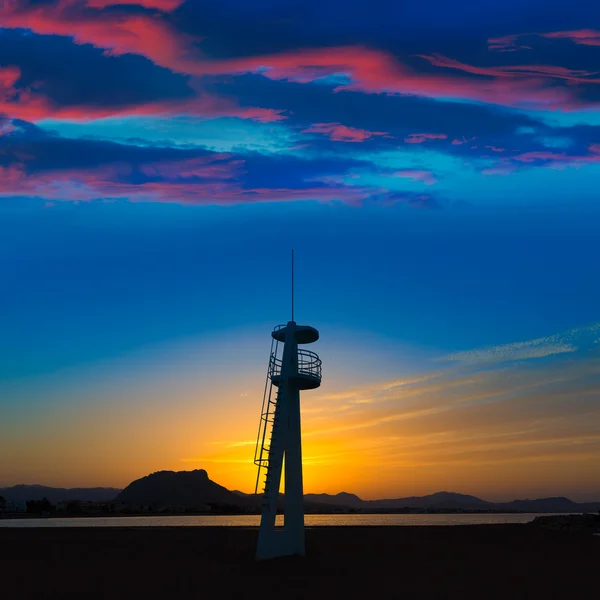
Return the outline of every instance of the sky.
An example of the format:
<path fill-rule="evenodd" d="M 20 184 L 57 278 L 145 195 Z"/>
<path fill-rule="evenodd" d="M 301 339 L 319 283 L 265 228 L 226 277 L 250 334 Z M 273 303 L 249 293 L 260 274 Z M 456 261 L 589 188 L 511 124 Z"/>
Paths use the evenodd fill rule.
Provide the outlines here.
<path fill-rule="evenodd" d="M 323 386 L 302 396 L 305 492 L 353 492 L 366 499 L 422 495 L 443 490 L 473 494 L 493 501 L 563 495 L 579 501 L 600 500 L 600 205 L 600 7 L 587 0 L 471 0 L 455 4 L 440 0 L 318 0 L 7 0 L 0 5 L 0 485 L 122 486 L 153 471 L 206 469 L 212 479 L 231 489 L 254 491 L 256 469 L 252 461 L 273 326 L 290 319 L 290 250 L 296 254 L 296 321 L 318 327 L 322 338 L 310 348 L 323 358 Z"/>

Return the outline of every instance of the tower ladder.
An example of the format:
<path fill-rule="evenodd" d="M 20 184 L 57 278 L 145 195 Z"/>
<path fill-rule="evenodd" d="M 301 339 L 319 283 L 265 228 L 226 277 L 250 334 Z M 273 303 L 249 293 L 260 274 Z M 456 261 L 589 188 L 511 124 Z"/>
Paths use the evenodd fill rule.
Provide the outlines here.
<path fill-rule="evenodd" d="M 272 339 L 271 350 L 265 385 L 258 432 L 255 450 L 254 461 L 258 468 L 255 490 L 256 495 L 258 491 L 262 472 L 266 470 L 266 476 L 262 493 L 267 494 L 269 490 L 269 477 L 273 463 L 271 449 L 277 442 L 276 434 L 279 423 L 279 417 L 278 406 L 281 406 L 281 395 L 284 389 L 278 389 L 274 396 L 273 391 L 274 385 L 272 379 L 272 374 L 280 361 L 277 357 L 278 340 Z"/>

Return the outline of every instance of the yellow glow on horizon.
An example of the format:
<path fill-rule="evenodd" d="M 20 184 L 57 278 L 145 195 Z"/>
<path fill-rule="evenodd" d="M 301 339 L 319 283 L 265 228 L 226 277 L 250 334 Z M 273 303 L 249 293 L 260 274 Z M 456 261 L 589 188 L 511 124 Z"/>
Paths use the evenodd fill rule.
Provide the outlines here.
<path fill-rule="evenodd" d="M 494 501 L 523 496 L 567 495 L 584 499 L 600 498 L 600 405 L 598 401 L 600 361 L 596 359 L 573 361 L 567 355 L 548 366 L 534 362 L 466 368 L 461 366 L 359 385 L 328 378 L 321 389 L 301 395 L 305 493 L 355 493 L 366 499 L 422 495 L 442 490 L 468 493 Z M 214 370 L 215 357 L 203 373 L 179 370 L 180 375 L 130 387 L 121 392 L 109 386 L 95 390 L 97 397 L 93 402 L 59 400 L 35 414 L 16 417 L 0 430 L 0 485 L 35 483 L 67 487 L 100 486 L 124 487 L 133 480 L 159 470 L 206 469 L 211 479 L 228 488 L 253 493 L 257 472 L 252 460 L 265 375 L 252 364 L 236 378 Z"/>

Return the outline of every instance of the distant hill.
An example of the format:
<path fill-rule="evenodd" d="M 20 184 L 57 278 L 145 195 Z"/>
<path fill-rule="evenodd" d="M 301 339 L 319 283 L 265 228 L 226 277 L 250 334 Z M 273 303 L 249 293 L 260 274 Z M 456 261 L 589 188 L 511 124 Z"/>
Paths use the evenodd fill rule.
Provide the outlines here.
<path fill-rule="evenodd" d="M 70 489 L 49 487 L 40 485 L 21 485 L 5 488 L 0 488 L 0 496 L 2 496 L 8 501 L 19 505 L 23 505 L 30 500 L 40 500 L 45 497 L 53 504 L 60 502 L 77 500 L 81 501 L 104 502 L 108 502 L 113 500 L 121 490 L 117 488 L 74 488 Z"/>
<path fill-rule="evenodd" d="M 320 504 L 324 504 L 338 506 L 344 506 L 352 508 L 362 508 L 368 503 L 355 495 L 343 492 L 334 495 L 324 494 L 306 494 L 304 497 L 305 501 Z"/>
<path fill-rule="evenodd" d="M 407 508 L 430 509 L 487 509 L 491 507 L 491 503 L 472 496 L 449 492 L 439 492 L 428 496 L 366 501 L 353 494 L 343 492 L 336 495 L 320 494 L 306 494 L 305 499 L 325 504 L 339 505 L 357 509 L 394 509 Z"/>
<path fill-rule="evenodd" d="M 402 508 L 407 507 L 411 508 L 434 509 L 490 509 L 491 503 L 470 495 L 466 495 L 457 493 L 442 491 L 427 496 L 377 500 L 368 502 L 368 505 L 373 508 Z"/>
<path fill-rule="evenodd" d="M 576 503 L 565 497 L 554 497 L 532 500 L 517 500 L 497 505 L 512 511 L 527 512 L 595 512 L 600 511 L 600 502 L 582 503 Z"/>
<path fill-rule="evenodd" d="M 489 502 L 473 496 L 444 491 L 425 496 L 375 500 L 363 500 L 355 495 L 342 492 L 336 495 L 320 494 L 307 494 L 304 499 L 322 504 L 341 506 L 365 511 L 376 510 L 398 510 L 403 508 L 445 510 L 478 510 L 522 512 L 596 512 L 600 510 L 600 502 L 586 503 L 577 503 L 562 497 L 531 500 L 516 500 L 504 503 L 497 503 Z"/>
<path fill-rule="evenodd" d="M 204 469 L 191 471 L 160 471 L 134 481 L 123 490 L 112 488 L 76 488 L 72 489 L 54 488 L 38 485 L 20 485 L 0 490 L 0 495 L 5 497 L 7 501 L 23 505 L 28 500 L 39 500 L 45 497 L 55 504 L 62 501 L 76 500 L 102 502 L 116 501 L 134 508 L 153 506 L 171 507 L 175 510 L 200 508 L 210 504 L 215 504 L 243 509 L 250 507 L 260 507 L 261 497 L 236 490 L 231 491 L 211 480 Z M 421 510 L 466 510 L 555 513 L 600 512 L 600 502 L 578 503 L 564 497 L 533 499 L 523 499 L 502 503 L 489 502 L 470 495 L 442 491 L 430 495 L 376 500 L 364 500 L 354 494 L 342 492 L 335 495 L 325 494 L 305 494 L 305 504 L 307 512 L 325 512 L 351 510 L 365 512 L 375 512 L 396 511 L 404 509 Z M 283 496 L 278 505 L 283 507 Z"/>
<path fill-rule="evenodd" d="M 167 506 L 189 508 L 201 507 L 212 503 L 225 505 L 245 506 L 251 501 L 210 480 L 205 470 L 195 470 L 178 472 L 170 471 L 160 471 L 134 481 L 116 496 L 115 501 L 134 507 L 143 506 Z"/>

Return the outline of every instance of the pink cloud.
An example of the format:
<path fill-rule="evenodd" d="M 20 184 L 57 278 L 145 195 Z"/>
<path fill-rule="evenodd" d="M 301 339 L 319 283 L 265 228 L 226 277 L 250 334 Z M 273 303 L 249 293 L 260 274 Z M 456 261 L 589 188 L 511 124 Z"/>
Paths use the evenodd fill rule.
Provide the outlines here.
<path fill-rule="evenodd" d="M 318 48 L 292 51 L 275 54 L 214 61 L 207 60 L 198 65 L 198 74 L 238 74 L 252 72 L 258 72 L 271 79 L 287 79 L 302 83 L 309 83 L 328 75 L 344 72 L 360 82 L 361 89 L 380 90 L 387 83 L 393 81 L 403 73 L 403 68 L 392 56 L 380 51 L 358 46 L 324 48 Z M 339 86 L 339 89 L 347 89 L 355 86 L 352 84 L 348 86 Z"/>
<path fill-rule="evenodd" d="M 183 4 L 184 0 L 85 0 L 85 2 L 89 7 L 96 8 L 103 8 L 118 5 L 134 5 L 141 6 L 145 8 L 160 10 L 164 12 L 171 12 Z"/>
<path fill-rule="evenodd" d="M 202 55 L 196 45 L 199 40 L 177 30 L 158 14 L 107 12 L 95 8 L 127 3 L 107 0 L 90 0 L 87 4 L 81 0 L 59 0 L 54 4 L 32 6 L 16 1 L 0 5 L 0 22 L 3 27 L 26 28 L 40 34 L 53 34 L 72 37 L 76 44 L 89 44 L 105 49 L 106 55 L 139 54 L 151 60 L 156 64 L 184 73 L 196 71 Z M 82 120 L 111 116 L 159 114 L 185 114 L 209 116 L 234 116 L 264 122 L 283 120 L 282 111 L 257 107 L 239 107 L 235 101 L 208 94 L 197 88 L 198 97 L 181 101 L 163 101 L 133 106 L 129 105 L 107 107 L 87 106 L 61 106 L 54 103 L 33 87 L 17 90 L 14 85 L 21 75 L 17 67 L 0 68 L 0 111 L 16 118 L 34 121 L 49 117 Z M 182 2 L 173 0 L 142 0 L 130 3 L 165 10 L 176 8 Z"/>
<path fill-rule="evenodd" d="M 539 34 L 541 36 L 550 39 L 568 39 L 576 44 L 592 46 L 600 46 L 600 31 L 589 29 L 580 29 L 582 30 L 563 31 Z"/>
<path fill-rule="evenodd" d="M 592 46 L 600 46 L 600 31 L 589 29 L 576 30 L 540 33 L 529 33 L 509 35 L 495 38 L 488 39 L 488 49 L 503 52 L 511 52 L 522 49 L 532 49 L 532 47 L 519 44 L 519 40 L 524 37 L 542 37 L 548 39 L 564 39 L 569 40 L 576 44 Z"/>
<path fill-rule="evenodd" d="M 99 7 L 108 6 L 107 0 L 92 0 L 91 4 L 78 0 L 57 0 L 54 4 L 30 5 L 17 0 L 0 6 L 0 21 L 3 27 L 29 29 L 37 33 L 69 36 L 78 44 L 88 43 L 105 50 L 107 55 L 139 54 L 159 65 L 180 73 L 195 75 L 257 73 L 271 79 L 309 83 L 331 74 L 343 74 L 351 79 L 351 83 L 337 87 L 335 91 L 354 90 L 370 93 L 404 94 L 435 98 L 464 99 L 510 107 L 555 110 L 575 109 L 587 105 L 579 98 L 580 88 L 573 86 L 556 86 L 556 80 L 585 85 L 600 83 L 592 72 L 545 65 L 478 67 L 438 55 L 421 57 L 441 69 L 457 71 L 463 74 L 417 73 L 388 52 L 360 46 L 347 46 L 307 49 L 257 56 L 220 60 L 209 60 L 200 50 L 200 39 L 177 30 L 161 11 L 128 13 L 111 4 L 110 11 Z M 544 35 L 573 35 L 577 43 L 595 44 L 596 31 L 562 32 Z M 142 0 L 138 3 L 147 8 L 170 10 L 178 3 L 165 0 Z"/>
<path fill-rule="evenodd" d="M 78 105 L 65 106 L 54 103 L 34 86 L 24 87 L 16 87 L 21 75 L 20 69 L 14 66 L 0 67 L 0 114 L 4 113 L 10 117 L 34 122 L 47 118 L 60 118 L 81 121 L 112 116 L 183 114 L 216 118 L 224 116 L 244 118 L 262 122 L 273 122 L 285 119 L 280 110 L 251 107 L 240 107 L 231 99 L 214 96 L 205 93 L 191 99 L 151 102 L 140 104 L 104 107 L 100 106 Z"/>
<path fill-rule="evenodd" d="M 461 145 L 472 142 L 473 141 L 477 138 L 475 137 L 468 139 L 466 139 L 463 135 L 462 139 L 453 139 L 452 144 L 453 145 Z"/>
<path fill-rule="evenodd" d="M 134 168 L 146 177 L 145 181 L 130 182 L 135 170 L 131 164 L 124 162 L 105 164 L 94 168 L 74 169 L 56 169 L 44 171 L 32 171 L 28 168 L 26 156 L 21 157 L 21 162 L 0 168 L 0 196 L 26 195 L 41 198 L 47 201 L 89 201 L 99 199 L 126 199 L 132 201 L 170 202 L 184 204 L 231 204 L 255 202 L 275 202 L 297 200 L 341 201 L 351 204 L 360 204 L 380 191 L 373 188 L 335 184 L 302 188 L 245 188 L 239 179 L 244 173 L 244 160 L 232 160 L 233 156 L 225 152 L 188 159 L 151 162 Z"/>
<path fill-rule="evenodd" d="M 411 169 L 402 169 L 392 174 L 392 176 L 397 177 L 406 178 L 410 179 L 414 181 L 420 181 L 427 185 L 431 185 L 436 184 L 437 180 L 432 172 L 430 171 Z"/>
<path fill-rule="evenodd" d="M 509 175 L 515 171 L 516 171 L 516 167 L 508 164 L 500 165 L 484 169 L 480 172 L 484 175 L 500 175 L 505 176 Z"/>
<path fill-rule="evenodd" d="M 519 162 L 531 163 L 537 160 L 542 160 L 546 161 L 555 160 L 565 159 L 569 160 L 567 155 L 563 153 L 555 153 L 544 151 L 533 151 L 529 152 L 523 153 L 512 157 L 511 160 Z"/>
<path fill-rule="evenodd" d="M 538 163 L 542 167 L 546 167 L 556 169 L 563 169 L 569 166 L 579 166 L 589 164 L 600 164 L 600 144 L 593 144 L 588 147 L 590 154 L 576 155 L 546 151 L 534 151 L 518 154 L 514 156 L 505 158 L 492 167 L 482 170 L 482 174 L 489 175 L 494 175 L 498 174 L 505 175 L 514 171 L 522 164 L 532 165 Z"/>
<path fill-rule="evenodd" d="M 228 177 L 225 166 L 215 174 L 209 165 L 187 165 L 189 177 L 177 178 L 175 163 L 163 168 L 158 165 L 143 167 L 146 174 L 152 176 L 159 170 L 173 179 L 131 183 L 125 181 L 131 173 L 131 165 L 121 163 L 101 166 L 95 169 L 77 169 L 32 173 L 28 172 L 24 164 L 0 167 L 0 196 L 28 195 L 38 197 L 48 201 L 88 201 L 105 198 L 122 198 L 134 202 L 152 201 L 185 204 L 228 205 L 241 203 L 295 201 L 302 200 L 341 201 L 351 204 L 359 204 L 373 196 L 374 189 L 355 186 L 309 187 L 300 189 L 292 188 L 243 188 L 236 178 L 239 165 L 233 165 Z"/>
<path fill-rule="evenodd" d="M 8 121 L 9 122 L 0 122 L 0 136 L 8 135 L 14 132 L 18 131 L 18 129 L 12 122 Z"/>
<path fill-rule="evenodd" d="M 355 128 L 346 126 L 339 123 L 317 123 L 306 129 L 302 130 L 302 133 L 318 133 L 326 135 L 333 141 L 350 142 L 362 142 L 375 136 L 385 136 L 387 132 L 374 132 L 363 129 Z"/>
<path fill-rule="evenodd" d="M 517 44 L 518 39 L 524 34 L 518 34 L 516 35 L 510 35 L 488 39 L 488 49 L 503 52 L 514 52 L 518 50 L 528 49 L 532 49 L 531 46 Z"/>
<path fill-rule="evenodd" d="M 584 104 L 577 95 L 577 89 L 555 85 L 555 80 L 560 79 L 573 83 L 599 83 L 600 79 L 594 79 L 587 71 L 548 66 L 477 67 L 438 55 L 421 57 L 435 66 L 483 76 L 487 79 L 442 74 L 416 73 L 387 53 L 363 47 L 334 47 L 330 48 L 284 52 L 279 54 L 215 61 L 201 61 L 197 66 L 196 74 L 236 74 L 253 72 L 274 80 L 290 80 L 306 84 L 331 74 L 344 74 L 352 79 L 353 83 L 338 86 L 335 91 L 356 90 L 372 93 L 395 93 L 437 98 L 461 98 L 512 107 L 524 107 L 546 109 L 575 109 Z"/>
<path fill-rule="evenodd" d="M 170 181 L 201 179 L 218 179 L 223 180 L 232 179 L 242 174 L 244 161 L 240 160 L 236 161 L 231 160 L 231 155 L 223 153 L 183 160 L 169 161 L 162 161 L 141 166 L 140 171 L 150 177 L 159 177 L 163 180 Z"/>
<path fill-rule="evenodd" d="M 14 86 L 21 76 L 21 72 L 19 68 L 15 66 L 7 66 L 3 67 L 0 67 L 0 94 L 6 94 L 14 92 Z"/>
<path fill-rule="evenodd" d="M 587 155 L 569 155 L 565 153 L 560 153 L 541 151 L 535 151 L 523 153 L 515 156 L 510 159 L 513 161 L 528 163 L 532 163 L 536 161 L 544 161 L 550 164 L 550 166 L 560 166 L 570 164 L 579 164 L 600 163 L 600 153 L 596 144 L 589 147 L 591 154 Z"/>
<path fill-rule="evenodd" d="M 107 55 L 138 54 L 146 57 L 158 65 L 184 72 L 196 62 L 201 56 L 196 44 L 199 40 L 176 29 L 158 14 L 138 13 L 134 14 L 121 11 L 106 11 L 88 8 L 87 4 L 80 0 L 61 0 L 53 4 L 34 5 L 24 4 L 18 0 L 0 6 L 0 21 L 5 28 L 27 28 L 39 34 L 58 35 L 72 37 L 76 44 L 89 44 L 105 49 Z"/>
<path fill-rule="evenodd" d="M 570 69 L 558 66 L 544 65 L 518 65 L 499 67 L 478 67 L 466 64 L 456 60 L 436 54 L 430 56 L 424 55 L 420 56 L 435 66 L 454 69 L 472 74 L 498 78 L 544 77 L 542 78 L 560 79 L 575 83 L 600 83 L 600 79 L 591 77 L 598 74 L 582 70 L 578 70 Z"/>
<path fill-rule="evenodd" d="M 25 120 L 32 120 L 37 116 L 44 114 L 52 110 L 50 103 L 46 97 L 29 88 L 18 89 L 15 87 L 21 76 L 21 72 L 19 68 L 15 66 L 8 66 L 0 69 L 0 114 L 5 114 L 12 118 L 17 118 Z"/>
<path fill-rule="evenodd" d="M 273 122 L 285 120 L 284 110 L 249 106 L 242 107 L 233 99 L 211 94 L 198 90 L 198 96 L 188 100 L 179 101 L 163 102 L 154 107 L 150 104 L 145 110 L 145 114 L 154 114 L 159 113 L 161 109 L 167 114 L 184 114 L 201 116 L 218 117 L 224 116 L 244 118 L 260 122 Z"/>
<path fill-rule="evenodd" d="M 422 133 L 416 134 L 411 134 L 403 140 L 407 143 L 412 144 L 420 144 L 430 140 L 434 140 L 441 139 L 439 140 L 447 139 L 447 134 Z"/>
<path fill-rule="evenodd" d="M 500 153 L 505 151 L 505 149 L 489 145 L 484 146 L 484 147 L 493 151 L 494 152 Z"/>
<path fill-rule="evenodd" d="M 230 205 L 244 203 L 315 200 L 322 202 L 339 201 L 352 205 L 361 205 L 368 200 L 383 204 L 390 202 L 405 202 L 413 206 L 431 208 L 437 204 L 431 195 L 406 192 L 391 192 L 385 189 L 369 186 L 347 185 L 335 178 L 322 178 L 324 185 L 312 184 L 305 188 L 267 188 L 263 187 L 245 188 L 240 178 L 244 173 L 245 165 L 243 160 L 233 160 L 231 155 L 222 153 L 189 159 L 152 162 L 135 167 L 125 162 L 118 162 L 85 169 L 58 169 L 43 171 L 32 171 L 28 167 L 26 161 L 0 168 L 0 196 L 34 196 L 47 202 L 107 200 L 123 199 L 133 202 L 158 202 L 206 205 Z M 428 174 L 413 171 L 414 178 L 428 180 Z M 133 175 L 144 174 L 147 180 L 131 182 Z M 409 176 L 409 171 L 398 176 Z"/>

